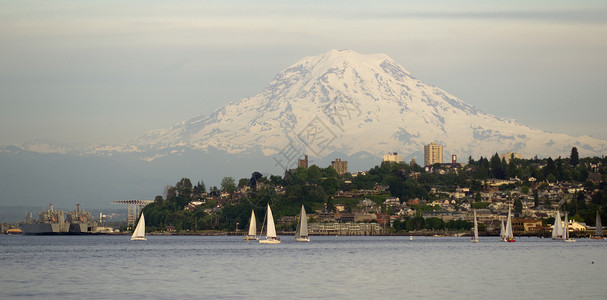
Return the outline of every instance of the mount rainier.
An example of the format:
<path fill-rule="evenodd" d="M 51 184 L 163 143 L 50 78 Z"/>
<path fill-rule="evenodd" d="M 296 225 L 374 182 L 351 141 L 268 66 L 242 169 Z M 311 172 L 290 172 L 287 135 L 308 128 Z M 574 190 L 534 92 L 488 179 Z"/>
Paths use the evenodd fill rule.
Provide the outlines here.
<path fill-rule="evenodd" d="M 586 136 L 578 137 L 551 133 L 525 126 L 514 121 L 485 114 L 439 88 L 428 85 L 417 79 L 385 54 L 363 55 L 350 50 L 332 50 L 318 56 L 306 57 L 282 71 L 257 95 L 228 105 L 209 115 L 196 117 L 169 128 L 149 132 L 133 141 L 136 151 L 164 150 L 179 147 L 205 150 L 212 148 L 234 154 L 259 151 L 266 156 L 285 156 L 287 150 L 299 154 L 306 153 L 320 158 L 334 152 L 350 155 L 363 152 L 379 157 L 388 152 L 399 151 L 404 157 L 421 156 L 423 145 L 433 142 L 443 145 L 446 153 L 467 157 L 489 156 L 497 152 L 519 152 L 525 157 L 542 156 L 568 156 L 572 146 L 576 146 L 582 155 L 598 155 L 607 142 Z"/>

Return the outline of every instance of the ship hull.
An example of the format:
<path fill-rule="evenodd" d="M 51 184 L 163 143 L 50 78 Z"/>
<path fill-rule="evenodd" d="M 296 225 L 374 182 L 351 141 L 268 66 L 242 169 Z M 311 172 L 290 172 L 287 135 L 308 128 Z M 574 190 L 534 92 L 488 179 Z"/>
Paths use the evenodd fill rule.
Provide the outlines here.
<path fill-rule="evenodd" d="M 93 233 L 90 229 L 89 225 L 84 223 L 76 224 L 65 224 L 64 226 L 60 226 L 60 224 L 44 223 L 38 223 L 36 224 L 20 224 L 20 227 L 25 235 L 59 235 L 82 234 L 88 234 Z"/>
<path fill-rule="evenodd" d="M 30 235 L 46 235 L 61 234 L 65 234 L 69 231 L 61 229 L 60 224 L 43 223 L 41 224 L 20 224 L 20 228 L 23 230 L 23 234 Z"/>

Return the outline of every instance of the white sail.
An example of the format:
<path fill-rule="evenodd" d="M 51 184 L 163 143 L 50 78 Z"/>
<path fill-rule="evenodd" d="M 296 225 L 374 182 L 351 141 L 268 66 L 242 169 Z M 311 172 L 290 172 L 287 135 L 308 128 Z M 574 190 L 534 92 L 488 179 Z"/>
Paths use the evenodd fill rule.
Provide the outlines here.
<path fill-rule="evenodd" d="M 267 232 L 266 236 L 269 238 L 275 238 L 276 236 L 276 231 L 273 217 L 272 212 L 268 203 L 267 212 L 268 216 L 267 219 L 268 221 Z"/>
<path fill-rule="evenodd" d="M 500 240 L 502 241 L 506 241 L 506 236 L 504 222 L 502 218 L 501 222 L 500 235 Z"/>
<path fill-rule="evenodd" d="M 259 240 L 260 243 L 269 244 L 275 244 L 280 243 L 280 239 L 277 238 L 275 226 L 273 217 L 271 209 L 269 204 L 268 202 L 267 209 L 267 228 L 266 239 L 264 240 Z"/>
<path fill-rule="evenodd" d="M 478 243 L 479 239 L 478 234 L 478 230 L 476 214 L 476 210 L 474 210 L 474 236 L 471 242 Z"/>
<path fill-rule="evenodd" d="M 566 211 L 564 221 L 563 238 L 565 240 L 569 239 L 569 235 L 568 218 L 568 214 Z"/>
<path fill-rule="evenodd" d="M 560 217 L 560 213 L 561 212 L 557 211 L 555 216 L 554 227 L 553 225 L 552 235 L 552 239 L 562 239 L 563 235 L 563 230 L 561 221 Z"/>
<path fill-rule="evenodd" d="M 569 233 L 568 218 L 567 211 L 565 214 L 564 226 L 563 239 L 566 242 L 575 242 L 575 239 L 571 238 L 570 239 Z"/>
<path fill-rule="evenodd" d="M 513 231 L 512 226 L 511 213 L 511 209 L 509 206 L 509 209 L 507 219 L 505 236 L 507 241 L 514 241 Z"/>
<path fill-rule="evenodd" d="M 602 236 L 602 224 L 600 215 L 598 211 L 597 210 L 596 217 L 596 230 L 595 232 L 596 236 Z"/>
<path fill-rule="evenodd" d="M 309 241 L 308 230 L 307 220 L 307 216 L 303 204 L 301 208 L 300 218 L 297 227 L 295 235 L 295 240 L 305 242 Z"/>
<path fill-rule="evenodd" d="M 134 231 L 132 237 L 131 235 L 131 240 L 146 240 L 145 235 L 145 223 L 144 214 L 142 213 L 137 225 Z"/>
<path fill-rule="evenodd" d="M 252 210 L 249 227 L 247 236 L 245 236 L 246 241 L 247 240 L 256 239 L 256 220 L 254 212 L 254 210 Z"/>

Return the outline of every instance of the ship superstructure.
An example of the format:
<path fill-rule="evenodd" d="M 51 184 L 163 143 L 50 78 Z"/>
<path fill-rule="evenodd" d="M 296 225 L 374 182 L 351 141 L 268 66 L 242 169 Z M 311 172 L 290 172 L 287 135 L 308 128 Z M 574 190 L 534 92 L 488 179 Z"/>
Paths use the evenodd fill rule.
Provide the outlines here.
<path fill-rule="evenodd" d="M 24 234 L 69 234 L 90 233 L 95 231 L 97 226 L 90 213 L 82 210 L 78 202 L 76 210 L 68 212 L 67 214 L 62 210 L 55 210 L 53 204 L 49 204 L 49 209 L 38 214 L 38 219 L 34 218 L 31 213 L 24 223 L 20 224 L 20 228 L 22 229 Z"/>

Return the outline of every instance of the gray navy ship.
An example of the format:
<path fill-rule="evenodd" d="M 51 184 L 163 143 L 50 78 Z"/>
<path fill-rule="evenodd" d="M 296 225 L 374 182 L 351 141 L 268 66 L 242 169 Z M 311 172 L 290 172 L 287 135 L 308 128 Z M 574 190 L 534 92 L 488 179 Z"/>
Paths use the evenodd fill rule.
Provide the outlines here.
<path fill-rule="evenodd" d="M 30 216 L 26 219 L 25 223 L 19 224 L 24 234 L 33 235 L 71 234 L 79 234 L 92 233 L 96 231 L 97 224 L 93 219 L 90 213 L 82 210 L 78 202 L 75 210 L 66 213 L 62 210 L 55 210 L 52 204 L 49 205 L 49 209 L 38 214 L 40 218 L 34 219 L 30 211 Z"/>

